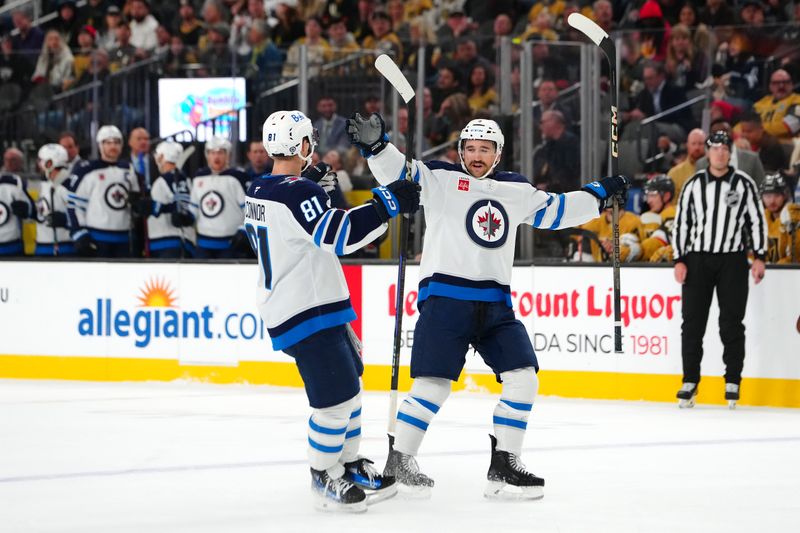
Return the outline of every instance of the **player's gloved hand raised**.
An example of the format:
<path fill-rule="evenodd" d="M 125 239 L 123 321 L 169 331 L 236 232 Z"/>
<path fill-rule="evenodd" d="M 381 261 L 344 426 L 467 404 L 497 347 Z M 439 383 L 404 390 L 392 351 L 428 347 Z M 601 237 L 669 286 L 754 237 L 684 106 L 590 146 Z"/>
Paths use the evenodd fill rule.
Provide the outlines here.
<path fill-rule="evenodd" d="M 27 202 L 23 201 L 11 201 L 11 210 L 16 217 L 21 218 L 28 218 L 30 215 L 30 206 Z"/>
<path fill-rule="evenodd" d="M 384 222 L 396 216 L 400 213 L 415 213 L 419 207 L 420 199 L 420 188 L 419 184 L 414 182 L 402 179 L 391 183 L 387 186 L 379 187 L 372 189 L 373 195 L 373 202 L 380 218 Z"/>
<path fill-rule="evenodd" d="M 85 257 L 90 257 L 96 255 L 98 249 L 88 234 L 85 234 L 74 242 L 77 255 Z"/>
<path fill-rule="evenodd" d="M 385 124 L 381 116 L 377 113 L 373 113 L 370 117 L 366 119 L 356 112 L 351 118 L 347 120 L 347 133 L 350 139 L 351 144 L 357 146 L 363 156 L 368 158 L 381 152 L 385 147 L 389 140 L 386 130 Z"/>
<path fill-rule="evenodd" d="M 50 227 L 57 228 L 55 227 L 60 227 L 64 228 L 67 227 L 67 218 L 66 213 L 59 211 L 54 211 L 45 216 L 45 224 Z"/>
<path fill-rule="evenodd" d="M 171 222 L 173 226 L 178 227 L 183 227 L 192 226 L 194 223 L 194 217 L 189 213 L 180 211 L 176 211 L 171 214 Z"/>
<path fill-rule="evenodd" d="M 631 183 L 627 177 L 622 175 L 616 175 L 592 182 L 583 186 L 581 190 L 588 192 L 600 200 L 600 213 L 606 208 L 611 206 L 614 195 L 619 199 L 620 205 L 624 206 L 627 199 L 627 191 L 630 187 Z"/>
<path fill-rule="evenodd" d="M 302 177 L 309 179 L 320 185 L 327 194 L 332 193 L 338 183 L 338 179 L 336 173 L 328 163 L 321 162 L 314 166 L 311 167 L 301 174 Z"/>

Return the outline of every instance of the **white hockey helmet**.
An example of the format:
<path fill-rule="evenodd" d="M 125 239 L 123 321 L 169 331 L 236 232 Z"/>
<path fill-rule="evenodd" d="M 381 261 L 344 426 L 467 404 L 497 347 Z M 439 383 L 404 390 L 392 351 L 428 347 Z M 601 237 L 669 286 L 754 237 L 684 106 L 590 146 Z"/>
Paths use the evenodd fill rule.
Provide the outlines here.
<path fill-rule="evenodd" d="M 464 163 L 463 150 L 464 142 L 468 140 L 485 140 L 494 142 L 496 147 L 496 156 L 491 168 L 483 175 L 477 179 L 483 178 L 490 174 L 499 162 L 501 157 L 504 144 L 504 136 L 499 126 L 495 121 L 488 119 L 473 119 L 462 130 L 459 137 L 458 150 L 462 168 L 468 173 L 468 171 Z"/>
<path fill-rule="evenodd" d="M 208 139 L 205 143 L 204 148 L 206 154 L 212 151 L 219 150 L 223 150 L 230 154 L 232 149 L 231 142 L 225 137 L 218 135 L 214 135 Z"/>
<path fill-rule="evenodd" d="M 59 144 L 55 143 L 50 143 L 42 146 L 38 152 L 38 162 L 41 169 L 50 177 L 50 174 L 53 169 L 63 169 L 68 167 L 68 154 L 65 148 Z"/>
<path fill-rule="evenodd" d="M 162 161 L 177 164 L 183 153 L 183 148 L 180 143 L 173 141 L 164 141 L 157 145 L 154 152 L 156 161 Z"/>
<path fill-rule="evenodd" d="M 280 111 L 272 113 L 264 122 L 262 132 L 263 145 L 270 157 L 286 157 L 299 156 L 305 163 L 303 170 L 310 165 L 313 153 L 318 141 L 318 134 L 313 127 L 311 120 L 300 111 Z M 308 139 L 311 149 L 306 157 L 301 155 L 303 139 Z"/>
<path fill-rule="evenodd" d="M 100 145 L 104 141 L 111 139 L 118 139 L 122 144 L 123 140 L 123 136 L 120 130 L 116 126 L 112 125 L 105 125 L 100 128 L 97 133 L 96 138 L 96 142 Z"/>

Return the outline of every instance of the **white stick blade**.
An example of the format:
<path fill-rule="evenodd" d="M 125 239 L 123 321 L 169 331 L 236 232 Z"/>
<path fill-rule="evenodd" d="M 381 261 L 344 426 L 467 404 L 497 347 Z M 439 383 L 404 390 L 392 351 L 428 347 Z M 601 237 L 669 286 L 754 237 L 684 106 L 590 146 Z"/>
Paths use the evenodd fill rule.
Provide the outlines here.
<path fill-rule="evenodd" d="M 580 31 L 599 46 L 602 40 L 609 36 L 602 28 L 589 18 L 578 12 L 571 14 L 568 18 L 568 24 L 572 27 Z"/>
<path fill-rule="evenodd" d="M 399 68 L 391 58 L 387 54 L 382 54 L 375 60 L 375 67 L 390 83 L 398 92 L 406 104 L 415 96 L 414 90 Z"/>

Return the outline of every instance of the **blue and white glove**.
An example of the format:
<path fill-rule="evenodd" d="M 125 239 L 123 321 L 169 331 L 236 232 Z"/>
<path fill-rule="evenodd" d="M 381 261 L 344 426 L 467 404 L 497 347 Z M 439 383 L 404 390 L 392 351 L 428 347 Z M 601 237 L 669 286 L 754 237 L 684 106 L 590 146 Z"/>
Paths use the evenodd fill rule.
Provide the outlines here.
<path fill-rule="evenodd" d="M 627 199 L 627 191 L 630 187 L 631 183 L 627 177 L 622 175 L 618 175 L 604 178 L 598 181 L 594 181 L 583 186 L 581 190 L 589 193 L 596 197 L 600 202 L 599 210 L 601 212 L 612 205 L 613 197 L 616 196 L 619 200 L 620 205 L 624 206 Z"/>
<path fill-rule="evenodd" d="M 415 213 L 419 207 L 421 186 L 417 183 L 406 180 L 399 180 L 389 184 L 388 186 L 383 186 L 372 189 L 373 197 L 371 201 L 374 205 L 382 222 L 385 222 L 401 213 Z"/>

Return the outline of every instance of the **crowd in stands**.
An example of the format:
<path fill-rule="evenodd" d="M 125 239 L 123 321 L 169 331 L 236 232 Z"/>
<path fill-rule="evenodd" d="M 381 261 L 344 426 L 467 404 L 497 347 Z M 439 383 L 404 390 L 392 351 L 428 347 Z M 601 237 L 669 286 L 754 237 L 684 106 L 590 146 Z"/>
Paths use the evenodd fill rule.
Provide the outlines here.
<path fill-rule="evenodd" d="M 39 26 L 25 6 L 0 17 L 0 112 L 11 112 L 27 100 L 55 95 L 106 77 L 147 59 L 157 60 L 161 76 L 176 77 L 244 75 L 261 89 L 298 75 L 301 44 L 307 47 L 310 77 L 343 75 L 344 70 L 322 67 L 357 53 L 359 66 L 368 68 L 378 51 L 390 53 L 407 72 L 417 72 L 418 46 L 425 43 L 423 111 L 423 148 L 442 147 L 435 157 L 458 162 L 455 140 L 469 119 L 500 114 L 499 86 L 509 83 L 518 102 L 520 76 L 517 45 L 531 40 L 533 55 L 535 147 L 521 147 L 518 157 L 532 157 L 532 183 L 543 190 L 563 192 L 577 189 L 589 177 L 581 175 L 578 101 L 562 96 L 578 79 L 576 48 L 553 43 L 586 40 L 564 22 L 575 11 L 591 17 L 621 42 L 620 109 L 623 143 L 651 136 L 653 156 L 639 171 L 646 182 L 640 202 L 630 204 L 622 217 L 625 260 L 669 260 L 668 238 L 657 248 L 649 239 L 661 237 L 684 181 L 706 164 L 704 139 L 711 133 L 724 129 L 734 138 L 732 163 L 752 176 L 768 197 L 779 189 L 787 205 L 795 201 L 800 163 L 800 40 L 800 2 L 789 0 L 746 1 L 742 0 L 499 0 L 491 2 L 472 0 L 183 0 L 168 3 L 138 0 L 71 0 L 41 0 L 41 12 L 56 15 Z M 343 122 L 355 109 L 341 109 L 334 94 L 322 94 L 312 105 L 311 114 L 320 133 L 319 158 L 335 167 L 343 193 L 372 183 L 358 178 L 365 174 L 364 162 L 348 144 Z M 151 132 L 135 127 L 124 136 L 131 145 L 123 157 L 130 158 L 145 193 L 159 170 L 142 138 Z M 585 228 L 600 238 L 575 252 L 575 257 L 604 260 L 609 247 L 610 222 L 602 217 Z M 515 56 L 511 79 L 498 81 L 500 44 L 504 36 L 513 39 Z M 245 146 L 249 172 L 269 170 L 271 166 L 255 138 Z M 55 141 L 66 148 L 71 166 L 89 149 L 68 132 Z M 390 125 L 397 145 L 405 151 L 409 111 L 400 108 L 398 125 Z M 20 155 L 11 148 L 5 153 L 3 173 L 21 173 Z M 385 111 L 377 95 L 365 95 L 358 112 Z M 708 96 L 705 102 L 679 107 L 697 94 Z M 784 215 L 781 227 L 790 232 L 795 216 Z M 698 111 L 706 108 L 706 128 Z M 663 222 L 654 227 L 654 215 Z"/>

